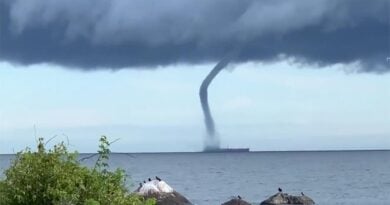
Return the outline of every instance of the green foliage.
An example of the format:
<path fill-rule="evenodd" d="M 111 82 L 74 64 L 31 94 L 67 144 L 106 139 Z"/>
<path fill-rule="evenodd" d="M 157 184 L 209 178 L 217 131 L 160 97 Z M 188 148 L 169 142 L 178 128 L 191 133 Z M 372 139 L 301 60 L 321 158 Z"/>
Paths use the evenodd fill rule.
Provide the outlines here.
<path fill-rule="evenodd" d="M 99 157 L 93 169 L 82 166 L 77 159 L 77 153 L 69 153 L 66 146 L 62 143 L 56 145 L 51 149 L 46 150 L 44 142 L 42 138 L 39 139 L 38 146 L 38 150 L 34 152 L 27 148 L 17 154 L 9 169 L 5 170 L 5 179 L 0 182 L 0 205 L 151 205 L 155 204 L 155 200 L 146 200 L 134 194 L 130 194 L 126 188 L 125 183 L 126 177 L 124 171 L 120 169 L 113 171 L 108 171 L 109 146 L 110 144 L 105 136 L 100 138 Z"/>

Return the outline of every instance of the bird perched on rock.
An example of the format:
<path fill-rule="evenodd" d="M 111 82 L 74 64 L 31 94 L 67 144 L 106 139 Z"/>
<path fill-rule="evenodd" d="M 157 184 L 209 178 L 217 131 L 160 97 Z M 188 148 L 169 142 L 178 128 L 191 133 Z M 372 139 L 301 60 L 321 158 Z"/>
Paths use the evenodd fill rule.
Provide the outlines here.
<path fill-rule="evenodd" d="M 250 203 L 242 199 L 243 198 L 239 195 L 237 195 L 234 197 L 233 195 L 232 199 L 231 199 L 228 201 L 220 205 L 251 205 Z"/>
<path fill-rule="evenodd" d="M 282 190 L 279 186 L 278 190 L 281 194 Z"/>
<path fill-rule="evenodd" d="M 300 195 L 305 196 L 303 192 L 300 193 L 302 194 Z"/>
<path fill-rule="evenodd" d="M 159 193 L 160 191 L 153 183 L 149 182 L 148 182 L 142 186 L 138 192 L 142 194 L 143 195 L 152 194 Z"/>
<path fill-rule="evenodd" d="M 142 189 L 143 185 L 142 183 L 139 183 L 139 186 L 136 190 L 136 192 L 138 192 Z"/>
<path fill-rule="evenodd" d="M 160 179 L 157 175 L 155 178 L 159 181 L 161 181 L 161 177 Z"/>
<path fill-rule="evenodd" d="M 135 191 L 142 195 L 156 194 L 167 193 L 173 193 L 174 191 L 172 187 L 171 187 L 165 182 L 160 179 L 162 181 L 156 180 L 158 179 L 152 180 L 149 178 L 147 182 L 143 184 L 140 183 L 140 188 L 139 188 Z"/>

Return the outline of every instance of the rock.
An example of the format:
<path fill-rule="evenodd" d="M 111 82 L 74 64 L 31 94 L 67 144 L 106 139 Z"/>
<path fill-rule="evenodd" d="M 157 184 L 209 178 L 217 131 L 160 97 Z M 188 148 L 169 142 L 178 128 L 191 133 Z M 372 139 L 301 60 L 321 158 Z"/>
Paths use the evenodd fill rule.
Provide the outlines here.
<path fill-rule="evenodd" d="M 277 193 L 261 203 L 260 205 L 286 205 L 290 204 L 297 205 L 312 205 L 316 203 L 310 198 L 306 196 L 297 196 L 289 195 L 285 193 Z"/>
<path fill-rule="evenodd" d="M 165 181 L 159 180 L 151 180 L 143 184 L 141 182 L 140 185 L 136 191 L 138 194 L 143 195 L 155 193 L 171 193 L 174 191 L 173 188 L 168 185 Z"/>
<path fill-rule="evenodd" d="M 154 193 L 143 195 L 146 198 L 155 198 L 156 200 L 156 205 L 192 205 L 192 204 L 189 200 L 179 193 L 175 191 L 174 191 L 170 193 Z"/>
<path fill-rule="evenodd" d="M 136 189 L 135 193 L 142 196 L 147 199 L 148 198 L 155 198 L 156 200 L 156 205 L 191 205 L 192 203 L 182 195 L 181 194 L 177 192 L 165 182 L 161 180 L 151 180 L 143 184 L 141 183 L 137 190 Z"/>
<path fill-rule="evenodd" d="M 236 198 L 232 199 L 222 204 L 223 205 L 250 205 L 250 203 L 245 201 L 245 200 L 240 199 Z"/>

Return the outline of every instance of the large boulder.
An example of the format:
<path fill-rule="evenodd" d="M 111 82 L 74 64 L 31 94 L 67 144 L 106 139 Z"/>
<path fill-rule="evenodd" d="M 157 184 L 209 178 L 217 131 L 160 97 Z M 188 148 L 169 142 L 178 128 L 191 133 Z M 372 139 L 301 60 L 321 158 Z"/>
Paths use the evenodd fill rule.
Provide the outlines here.
<path fill-rule="evenodd" d="M 189 200 L 179 193 L 177 192 L 165 182 L 160 179 L 158 180 L 150 180 L 149 178 L 149 181 L 144 183 L 139 186 L 135 193 L 144 197 L 145 198 L 155 198 L 157 203 L 155 204 L 160 205 L 192 205 L 192 204 Z"/>
<path fill-rule="evenodd" d="M 290 204 L 295 205 L 312 205 L 316 203 L 311 199 L 311 198 L 304 195 L 301 196 L 297 196 L 289 195 L 285 193 L 277 193 L 261 203 L 260 205 L 286 205 Z"/>
<path fill-rule="evenodd" d="M 144 195 L 145 198 L 155 198 L 156 200 L 156 205 L 192 205 L 192 204 L 189 200 L 179 193 L 175 191 L 174 191 L 170 193 L 153 193 Z"/>
<path fill-rule="evenodd" d="M 234 198 L 222 204 L 223 205 L 250 205 L 250 203 L 245 201 L 245 200 L 238 198 Z"/>

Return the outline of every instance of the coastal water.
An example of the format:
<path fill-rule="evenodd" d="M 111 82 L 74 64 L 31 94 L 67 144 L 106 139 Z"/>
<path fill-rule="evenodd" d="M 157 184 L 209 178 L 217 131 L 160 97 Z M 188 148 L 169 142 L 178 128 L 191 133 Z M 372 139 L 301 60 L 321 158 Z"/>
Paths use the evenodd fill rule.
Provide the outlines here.
<path fill-rule="evenodd" d="M 262 152 L 240 153 L 176 153 L 154 154 L 112 154 L 109 165 L 113 168 L 119 167 L 124 169 L 131 177 L 132 182 L 135 186 L 140 182 L 150 177 L 159 176 L 179 192 L 186 196 L 197 205 L 216 205 L 228 200 L 233 196 L 240 195 L 248 201 L 257 204 L 271 195 L 277 192 L 277 188 L 281 187 L 285 192 L 299 195 L 301 191 L 310 196 L 320 205 L 380 205 L 390 204 L 390 151 L 338 151 L 336 152 Z M 2 171 L 9 166 L 9 162 L 13 155 L 0 155 L 0 170 Z M 84 159 L 83 163 L 89 166 L 93 164 L 96 158 Z M 89 155 L 83 154 L 81 158 Z"/>

